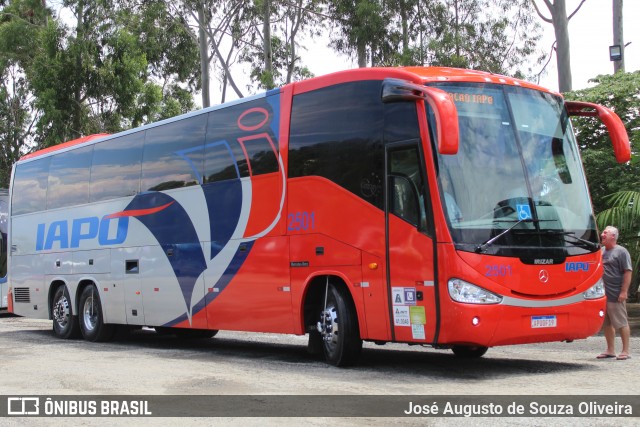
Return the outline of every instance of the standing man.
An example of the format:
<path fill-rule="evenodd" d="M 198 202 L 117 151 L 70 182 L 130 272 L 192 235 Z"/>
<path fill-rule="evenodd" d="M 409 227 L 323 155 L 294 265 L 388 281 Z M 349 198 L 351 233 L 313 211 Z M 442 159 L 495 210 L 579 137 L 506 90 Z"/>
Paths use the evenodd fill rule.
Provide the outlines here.
<path fill-rule="evenodd" d="M 625 361 L 631 357 L 629 348 L 630 334 L 630 329 L 627 317 L 626 302 L 632 275 L 632 267 L 630 255 L 627 249 L 617 244 L 619 234 L 618 229 L 612 226 L 607 226 L 601 234 L 601 242 L 604 247 L 603 254 L 603 261 L 604 271 L 603 278 L 607 300 L 606 312 L 603 327 L 607 345 L 606 351 L 596 357 L 599 359 L 614 358 Z M 623 347 L 621 352 L 616 358 L 615 347 L 615 334 L 619 329 Z"/>

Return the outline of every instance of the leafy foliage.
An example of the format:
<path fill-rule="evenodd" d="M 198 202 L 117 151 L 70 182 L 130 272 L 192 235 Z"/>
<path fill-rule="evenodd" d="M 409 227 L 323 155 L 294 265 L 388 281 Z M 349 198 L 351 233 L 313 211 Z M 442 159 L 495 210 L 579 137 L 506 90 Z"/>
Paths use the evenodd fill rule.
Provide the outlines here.
<path fill-rule="evenodd" d="M 603 229 L 606 225 L 613 225 L 620 229 L 619 242 L 629 250 L 634 261 L 634 278 L 632 282 L 632 289 L 638 289 L 640 262 L 640 188 L 640 157 L 638 148 L 640 144 L 640 71 L 629 73 L 619 72 L 614 75 L 597 76 L 592 82 L 598 84 L 592 88 L 567 93 L 566 97 L 570 99 L 601 104 L 613 109 L 620 117 L 624 123 L 631 143 L 632 160 L 626 164 L 618 164 L 614 157 L 607 131 L 597 118 L 578 118 L 573 120 L 575 132 L 582 150 L 582 156 L 599 228 Z"/>
<path fill-rule="evenodd" d="M 523 68 L 526 61 L 538 63 L 536 45 L 540 37 L 540 26 L 535 22 L 531 3 L 526 0 L 398 0 L 390 1 L 368 0 L 342 0 L 329 3 L 328 10 L 333 27 L 337 30 L 332 33 L 331 45 L 339 52 L 357 55 L 359 66 L 400 65 L 434 65 L 478 69 L 521 77 L 533 74 L 532 70 Z"/>
<path fill-rule="evenodd" d="M 532 74 L 531 70 L 521 69 L 526 59 L 531 58 L 530 62 L 535 62 L 532 57 L 536 54 L 536 44 L 541 38 L 540 27 L 533 19 L 531 4 L 527 1 L 481 0 L 457 0 L 453 1 L 429 1 L 428 17 L 431 22 L 425 29 L 430 33 L 427 54 L 432 65 L 448 66 L 477 69 L 522 77 Z"/>
<path fill-rule="evenodd" d="M 640 188 L 640 161 L 638 149 L 640 145 L 640 70 L 632 73 L 618 73 L 614 75 L 603 75 L 591 80 L 596 86 L 586 89 L 572 92 L 565 94 L 567 99 L 596 103 L 606 106 L 615 111 L 625 124 L 631 142 L 632 156 L 632 161 L 627 164 L 621 165 L 616 162 L 609 137 L 606 129 L 598 118 L 573 118 L 574 129 L 580 146 L 595 212 L 599 213 L 608 207 L 607 196 L 622 190 L 630 190 L 634 191 Z"/>

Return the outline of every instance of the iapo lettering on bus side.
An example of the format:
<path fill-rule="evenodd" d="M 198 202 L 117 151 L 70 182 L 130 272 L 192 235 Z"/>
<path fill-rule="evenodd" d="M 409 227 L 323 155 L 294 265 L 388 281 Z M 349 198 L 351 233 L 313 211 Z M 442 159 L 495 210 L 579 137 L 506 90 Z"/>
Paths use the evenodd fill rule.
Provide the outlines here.
<path fill-rule="evenodd" d="M 101 218 L 97 217 L 87 217 L 70 220 L 65 220 L 55 221 L 49 224 L 44 223 L 38 224 L 37 228 L 36 245 L 36 251 L 55 249 L 60 249 L 79 248 L 82 241 L 92 240 L 96 240 L 100 246 L 104 246 L 122 244 L 126 239 L 128 231 L 129 221 L 129 217 L 125 217 L 113 218 L 106 215 Z"/>

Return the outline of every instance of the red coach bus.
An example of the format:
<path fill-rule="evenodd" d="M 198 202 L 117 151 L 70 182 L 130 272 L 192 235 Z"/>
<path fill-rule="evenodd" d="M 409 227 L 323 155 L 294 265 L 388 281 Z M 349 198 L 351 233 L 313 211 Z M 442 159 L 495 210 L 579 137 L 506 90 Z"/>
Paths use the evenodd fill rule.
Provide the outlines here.
<path fill-rule="evenodd" d="M 630 160 L 629 141 L 621 120 L 609 110 L 597 105 L 564 101 L 560 95 L 521 80 L 466 69 L 418 68 L 359 68 L 291 84 L 259 95 L 113 135 L 84 138 L 25 156 L 15 166 L 12 175 L 9 238 L 10 309 L 18 315 L 52 319 L 54 333 L 62 339 L 81 335 L 92 342 L 110 339 L 118 325 L 155 327 L 157 331 L 209 338 L 220 330 L 309 334 L 309 348 L 337 367 L 356 363 L 364 341 L 418 344 L 451 349 L 458 356 L 479 357 L 492 346 L 586 338 L 600 330 L 605 305 L 599 240 L 581 162 L 569 115 L 598 115 L 608 128 L 618 162 Z"/>

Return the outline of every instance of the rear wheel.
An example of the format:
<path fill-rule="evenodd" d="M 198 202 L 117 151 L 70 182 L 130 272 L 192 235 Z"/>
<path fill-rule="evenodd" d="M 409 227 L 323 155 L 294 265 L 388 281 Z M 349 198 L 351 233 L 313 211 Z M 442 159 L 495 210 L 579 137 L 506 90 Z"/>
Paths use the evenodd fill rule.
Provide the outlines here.
<path fill-rule="evenodd" d="M 73 310 L 72 305 L 67 288 L 63 285 L 58 287 L 55 292 L 51 304 L 51 312 L 53 320 L 53 331 L 56 336 L 63 339 L 69 339 L 79 337 L 79 329 L 77 317 L 73 316 Z"/>
<path fill-rule="evenodd" d="M 319 320 L 317 324 L 317 329 L 321 337 L 325 359 L 330 364 L 336 366 L 348 366 L 355 363 L 359 357 L 362 347 L 362 341 L 359 335 L 359 328 L 355 308 L 352 303 L 346 292 L 332 285 L 328 285 L 326 300 L 326 306 L 321 309 Z"/>
<path fill-rule="evenodd" d="M 481 357 L 488 351 L 488 347 L 480 346 L 467 346 L 457 345 L 452 347 L 452 351 L 457 357 L 466 358 L 477 358 Z"/>
<path fill-rule="evenodd" d="M 88 285 L 83 291 L 80 298 L 80 329 L 85 340 L 95 342 L 107 341 L 113 338 L 115 331 L 115 326 L 103 323 L 103 315 L 100 298 L 97 288 L 93 285 Z"/>

